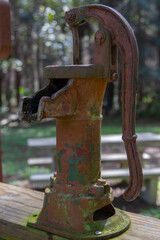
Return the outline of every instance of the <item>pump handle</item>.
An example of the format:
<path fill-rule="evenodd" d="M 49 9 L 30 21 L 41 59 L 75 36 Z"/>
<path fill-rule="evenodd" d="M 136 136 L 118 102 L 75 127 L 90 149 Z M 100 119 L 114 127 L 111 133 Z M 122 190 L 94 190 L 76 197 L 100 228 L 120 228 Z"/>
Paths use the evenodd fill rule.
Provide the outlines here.
<path fill-rule="evenodd" d="M 130 182 L 128 187 L 124 193 L 124 197 L 127 201 L 131 201 L 135 199 L 138 195 L 142 187 L 143 177 L 141 164 L 139 154 L 137 150 L 136 141 L 137 136 L 135 134 L 135 106 L 138 72 L 137 74 L 138 56 L 138 52 L 136 39 L 133 31 L 131 27 L 124 17 L 118 12 L 110 7 L 102 5 L 90 4 L 92 5 L 87 5 L 77 8 L 72 9 L 66 13 L 66 20 L 72 29 L 74 45 L 74 63 L 77 64 L 79 63 L 79 53 L 78 26 L 82 24 L 92 17 L 98 19 L 101 25 L 105 28 L 111 33 L 112 43 L 117 46 L 120 51 L 122 58 L 122 118 L 123 136 L 122 138 L 124 142 L 128 159 L 129 168 L 130 172 Z"/>

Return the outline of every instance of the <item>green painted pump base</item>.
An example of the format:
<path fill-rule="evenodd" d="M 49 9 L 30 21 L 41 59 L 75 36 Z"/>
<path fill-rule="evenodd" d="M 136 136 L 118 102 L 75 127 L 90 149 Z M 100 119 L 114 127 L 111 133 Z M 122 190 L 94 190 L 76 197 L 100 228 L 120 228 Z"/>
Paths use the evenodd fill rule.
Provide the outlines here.
<path fill-rule="evenodd" d="M 63 231 L 52 227 L 52 226 L 41 225 L 40 223 L 37 223 L 37 220 L 40 212 L 34 213 L 29 220 L 28 223 L 29 226 L 43 230 L 47 232 L 52 233 L 59 236 L 62 236 L 62 238 L 57 238 L 60 240 L 60 239 L 65 240 L 73 239 L 76 240 L 84 239 L 88 240 L 97 239 L 108 239 L 112 237 L 115 237 L 123 233 L 129 228 L 130 222 L 131 222 L 129 217 L 121 210 L 117 209 L 114 210 L 116 210 L 115 214 L 107 219 L 103 229 L 97 229 L 96 231 L 92 232 L 86 232 L 81 234 L 77 233 Z"/>

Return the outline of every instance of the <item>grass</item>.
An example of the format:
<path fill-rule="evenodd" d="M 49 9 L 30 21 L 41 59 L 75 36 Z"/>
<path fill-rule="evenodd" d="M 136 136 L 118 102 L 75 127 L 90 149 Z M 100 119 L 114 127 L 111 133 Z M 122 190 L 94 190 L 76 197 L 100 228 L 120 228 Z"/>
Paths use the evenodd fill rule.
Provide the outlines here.
<path fill-rule="evenodd" d="M 6 126 L 1 129 L 2 137 L 3 173 L 5 175 L 11 175 L 16 174 L 23 178 L 27 178 L 29 176 L 31 169 L 27 165 L 27 158 L 31 157 L 35 157 L 37 155 L 37 151 L 31 149 L 27 147 L 27 138 L 54 137 L 56 136 L 56 130 L 55 121 L 47 123 L 34 123 L 29 126 L 11 127 Z M 104 119 L 102 126 L 101 134 L 112 134 L 121 133 L 122 131 L 121 121 L 117 118 L 113 119 Z M 145 122 L 141 121 L 137 125 L 136 132 L 151 132 L 160 133 L 160 124 L 151 124 L 151 122 L 143 123 Z M 38 150 L 39 157 L 43 150 Z M 34 172 L 34 167 L 33 170 Z"/>
<path fill-rule="evenodd" d="M 11 175 L 16 174 L 24 178 L 27 178 L 29 174 L 31 169 L 27 166 L 27 158 L 36 156 L 35 155 L 35 151 L 28 148 L 27 145 L 27 139 L 30 138 L 48 137 L 52 137 L 56 135 L 56 129 L 55 125 L 48 125 L 50 126 L 39 124 L 33 124 L 29 127 L 4 127 L 1 129 L 2 139 L 2 148 L 3 170 L 3 174 L 6 175 Z M 40 153 L 42 151 L 39 151 L 39 155 Z"/>
<path fill-rule="evenodd" d="M 153 207 L 155 208 L 152 207 L 150 208 L 149 209 L 140 211 L 140 214 L 147 216 L 156 218 L 160 219 L 160 207 Z"/>

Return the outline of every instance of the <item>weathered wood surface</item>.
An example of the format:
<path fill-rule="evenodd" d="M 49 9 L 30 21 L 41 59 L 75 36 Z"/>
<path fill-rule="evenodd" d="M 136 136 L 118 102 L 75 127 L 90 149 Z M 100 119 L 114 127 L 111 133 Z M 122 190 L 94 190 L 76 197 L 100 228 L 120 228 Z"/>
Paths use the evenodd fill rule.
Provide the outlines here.
<path fill-rule="evenodd" d="M 40 209 L 41 209 L 43 201 L 43 193 L 27 189 L 17 187 L 1 183 L 0 182 L 0 239 L 25 240 L 66 240 L 66 238 L 59 237 L 39 230 L 28 227 L 26 225 L 27 220 L 32 213 Z M 160 220 L 131 213 L 126 213 L 130 216 L 132 224 L 127 232 L 118 237 L 114 238 L 116 240 L 160 240 Z"/>

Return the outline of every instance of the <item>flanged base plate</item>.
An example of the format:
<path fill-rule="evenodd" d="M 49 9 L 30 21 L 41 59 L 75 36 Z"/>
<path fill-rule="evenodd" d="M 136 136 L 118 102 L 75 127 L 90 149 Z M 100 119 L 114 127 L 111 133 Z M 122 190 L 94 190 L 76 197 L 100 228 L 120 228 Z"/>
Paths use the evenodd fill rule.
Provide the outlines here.
<path fill-rule="evenodd" d="M 115 208 L 116 211 L 115 215 L 107 219 L 103 229 L 97 229 L 96 231 L 92 232 L 87 232 L 82 234 L 78 233 L 67 232 L 62 230 L 57 229 L 52 226 L 41 225 L 40 223 L 37 223 L 37 219 L 39 215 L 38 213 L 34 213 L 30 219 L 29 218 L 28 225 L 51 233 L 52 233 L 56 235 L 62 236 L 62 239 L 65 240 L 72 239 L 77 240 L 84 239 L 88 240 L 97 239 L 106 239 L 117 236 L 121 234 L 126 231 L 129 227 L 130 223 L 130 219 L 122 210 L 116 209 Z"/>

